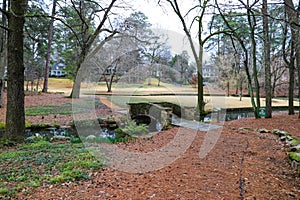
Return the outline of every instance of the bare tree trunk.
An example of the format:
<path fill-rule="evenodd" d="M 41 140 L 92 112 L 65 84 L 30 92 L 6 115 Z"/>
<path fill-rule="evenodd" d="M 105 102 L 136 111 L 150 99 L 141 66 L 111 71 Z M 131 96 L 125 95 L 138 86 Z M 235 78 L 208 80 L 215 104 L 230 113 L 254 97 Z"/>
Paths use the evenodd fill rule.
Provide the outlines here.
<path fill-rule="evenodd" d="M 200 119 L 200 121 L 203 121 L 204 117 L 204 106 L 205 106 L 203 94 L 204 93 L 203 86 L 203 78 L 202 74 L 203 64 L 203 45 L 204 44 L 200 43 L 199 54 L 197 65 L 198 83 L 198 95 L 197 108 L 197 112 L 195 113 L 199 113 Z"/>
<path fill-rule="evenodd" d="M 152 61 L 149 67 L 148 74 L 149 72 L 148 77 L 148 85 L 151 85 L 152 73 Z"/>
<path fill-rule="evenodd" d="M 240 97 L 240 101 L 242 101 L 243 93 L 243 81 L 244 80 L 240 79 L 239 84 L 240 94 L 239 92 Z"/>
<path fill-rule="evenodd" d="M 44 82 L 42 92 L 48 93 L 48 87 L 49 69 L 50 61 L 51 49 L 53 37 L 54 23 L 54 18 L 56 10 L 56 6 L 57 0 L 53 0 L 53 4 L 52 11 L 49 28 L 48 37 L 48 42 L 46 58 L 45 73 L 44 78 Z"/>
<path fill-rule="evenodd" d="M 300 118 L 300 34 L 299 36 L 300 32 L 299 24 L 300 8 L 300 0 L 298 2 L 298 6 L 297 11 L 295 8 L 296 12 L 296 17 L 297 17 L 296 19 L 298 23 L 298 24 L 299 25 L 295 26 L 296 32 L 295 38 L 296 42 L 296 66 L 298 67 L 296 67 L 298 71 L 298 95 L 299 101 L 298 99 L 299 103 L 299 111 L 298 118 Z"/>
<path fill-rule="evenodd" d="M 172 0 L 167 0 L 168 4 L 169 3 L 173 10 L 180 20 L 183 27 L 185 33 L 188 39 L 190 46 L 192 50 L 195 61 L 196 61 L 197 69 L 198 80 L 197 81 L 198 85 L 198 89 L 196 115 L 200 116 L 199 117 L 200 122 L 204 119 L 204 107 L 205 105 L 203 95 L 203 78 L 202 74 L 203 62 L 203 45 L 205 42 L 205 40 L 202 40 L 202 31 L 203 21 L 202 23 L 204 13 L 207 7 L 207 1 L 204 1 L 202 6 L 202 10 L 198 19 L 198 35 L 199 53 L 197 54 L 196 48 L 193 41 L 190 31 L 182 14 L 179 8 L 179 6 L 176 0 L 170 1 Z"/>
<path fill-rule="evenodd" d="M 239 80 L 240 79 L 236 78 L 236 84 L 235 88 L 236 86 L 235 91 L 235 92 L 236 97 L 239 93 L 238 94 L 239 86 Z"/>
<path fill-rule="evenodd" d="M 253 111 L 255 118 L 258 118 L 258 109 L 255 102 L 253 90 L 252 79 L 249 68 L 248 63 L 249 60 L 248 51 L 243 40 L 242 40 L 236 32 L 235 29 L 234 30 L 226 19 L 219 6 L 216 0 L 215 2 L 222 18 L 228 28 L 232 31 L 233 35 L 234 38 L 237 39 L 241 46 L 243 50 L 245 57 L 243 62 L 246 73 L 246 75 L 248 82 L 247 89 L 248 87 L 248 94 L 250 95 L 251 103 Z M 232 41 L 233 43 L 233 38 Z"/>
<path fill-rule="evenodd" d="M 228 79 L 227 84 L 227 95 L 229 98 L 230 94 L 230 83 Z"/>
<path fill-rule="evenodd" d="M 263 0 L 262 10 L 263 16 L 263 30 L 264 34 L 263 38 L 264 40 L 264 56 L 265 76 L 265 81 L 266 101 L 266 118 L 271 118 L 272 116 L 272 95 L 271 80 L 271 76 L 270 57 L 270 41 L 269 34 L 268 15 L 267 0 Z"/>
<path fill-rule="evenodd" d="M 102 29 L 105 23 L 108 19 L 108 16 L 115 3 L 118 0 L 111 0 L 108 7 L 106 8 L 104 13 L 103 14 L 102 18 L 93 34 L 86 35 L 84 36 L 83 41 L 84 45 L 82 45 L 81 50 L 77 63 L 77 67 L 75 75 L 75 80 L 73 86 L 72 91 L 70 96 L 73 98 L 79 98 L 80 93 L 80 89 L 81 83 L 83 79 L 81 74 L 78 72 L 81 71 L 81 72 L 84 70 L 80 70 L 82 64 L 86 58 L 88 54 L 87 53 L 91 48 L 94 42 L 99 35 L 102 31 Z M 102 43 L 107 41 L 107 39 L 112 39 L 110 38 L 117 33 L 114 30 L 112 33 L 103 40 L 99 46 L 103 45 L 104 44 Z"/>
<path fill-rule="evenodd" d="M 8 35 L 8 71 L 7 100 L 6 123 L 6 130 L 4 136 L 5 139 L 16 141 L 21 141 L 25 136 L 24 132 L 25 128 L 25 121 L 24 98 L 24 68 L 23 55 L 24 35 L 23 26 L 24 28 L 25 19 L 24 15 L 26 11 L 28 3 L 27 0 L 12 0 L 9 5 L 10 11 L 8 21 L 8 26 L 9 30 Z"/>
<path fill-rule="evenodd" d="M 38 92 L 38 90 L 40 82 L 40 77 L 38 75 L 37 79 L 36 88 L 36 92 Z"/>
<path fill-rule="evenodd" d="M 288 18 L 289 23 L 291 28 L 292 36 L 292 41 L 290 57 L 289 68 L 289 101 L 288 99 L 289 104 L 288 109 L 288 113 L 289 115 L 293 115 L 294 113 L 294 91 L 295 73 L 295 54 L 297 54 L 296 50 L 297 44 L 297 40 L 298 36 L 296 31 L 297 27 L 294 25 L 299 23 L 298 22 L 297 20 L 298 18 L 295 8 L 294 10 L 294 5 L 292 0 L 285 0 L 285 8 Z"/>
<path fill-rule="evenodd" d="M 80 73 L 76 78 L 73 84 L 73 85 L 70 97 L 75 98 L 79 98 L 80 94 L 80 91 L 82 79 L 80 75 Z M 76 74 L 78 74 L 77 72 Z"/>
<path fill-rule="evenodd" d="M 256 101 L 257 108 L 256 109 L 257 115 L 255 115 L 257 119 L 259 117 L 258 114 L 258 108 L 260 108 L 260 88 L 258 78 L 257 64 L 256 53 L 256 48 L 255 31 L 256 21 L 255 17 L 251 11 L 250 8 L 247 8 L 247 12 L 248 20 L 249 25 L 251 34 L 251 51 L 252 55 L 253 75 L 255 89 Z"/>
<path fill-rule="evenodd" d="M 34 91 L 34 79 L 31 79 L 30 83 L 31 81 L 31 91 L 30 89 L 31 93 Z"/>
<path fill-rule="evenodd" d="M 3 104 L 3 96 L 5 83 L 5 79 L 4 74 L 5 76 L 6 56 L 6 44 L 7 38 L 6 29 L 5 31 L 2 27 L 0 30 L 0 107 L 1 109 L 4 105 Z M 5 14 L 2 14 L 1 26 L 6 27 L 7 22 L 7 18 Z M 6 11 L 6 0 L 3 0 L 2 9 L 4 11 Z"/>
<path fill-rule="evenodd" d="M 288 113 L 289 115 L 293 115 L 295 114 L 294 111 L 294 84 L 295 74 L 294 69 L 295 71 L 294 61 L 295 63 L 294 58 L 291 58 L 291 60 L 289 64 L 289 86 L 288 103 Z M 293 44 L 292 46 L 294 46 Z M 292 48 L 293 50 L 293 47 Z"/>
<path fill-rule="evenodd" d="M 109 83 L 108 92 L 112 92 L 112 86 L 114 75 L 113 73 L 110 77 Z"/>

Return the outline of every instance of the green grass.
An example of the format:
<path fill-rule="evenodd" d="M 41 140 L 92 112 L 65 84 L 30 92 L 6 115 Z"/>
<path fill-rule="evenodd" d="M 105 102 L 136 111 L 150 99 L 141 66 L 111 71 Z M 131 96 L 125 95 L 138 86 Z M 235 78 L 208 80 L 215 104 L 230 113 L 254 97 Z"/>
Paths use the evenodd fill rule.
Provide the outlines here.
<path fill-rule="evenodd" d="M 92 106 L 98 106 L 102 104 L 99 102 L 84 101 L 82 102 L 77 102 L 73 104 L 71 103 L 67 103 L 60 105 L 53 106 L 55 105 L 47 106 L 37 106 L 31 107 L 26 109 L 26 113 L 25 111 L 26 116 L 35 116 L 44 115 L 55 114 L 66 115 L 70 115 L 74 113 L 84 112 L 88 110 Z M 77 110 L 73 110 L 72 107 L 75 107 L 76 109 Z"/>
<path fill-rule="evenodd" d="M 278 100 L 288 100 L 288 97 L 276 97 L 272 99 L 276 99 L 275 100 L 277 99 Z M 299 98 L 293 98 L 294 101 L 299 101 Z"/>
<path fill-rule="evenodd" d="M 118 106 L 123 108 L 127 108 L 127 103 L 136 103 L 149 102 L 153 102 L 153 100 L 145 98 L 133 96 L 107 96 L 107 99 L 111 101 L 114 104 Z"/>
<path fill-rule="evenodd" d="M 72 114 L 72 105 L 70 104 L 63 104 L 65 105 L 55 106 L 38 106 L 27 108 L 25 112 L 26 116 L 35 116 L 44 115 L 55 114 L 68 115 Z"/>
<path fill-rule="evenodd" d="M 73 181 L 86 180 L 90 178 L 89 175 L 90 170 L 99 170 L 103 165 L 103 163 L 95 158 L 88 150 L 84 149 L 82 143 L 75 144 L 69 143 L 50 143 L 46 141 L 37 141 L 39 142 L 28 144 L 22 144 L 12 149 L 0 149 L 0 199 L 5 199 L 12 198 L 16 193 L 25 189 L 27 193 L 30 192 L 32 188 L 41 186 L 42 183 L 47 185 L 68 181 Z"/>

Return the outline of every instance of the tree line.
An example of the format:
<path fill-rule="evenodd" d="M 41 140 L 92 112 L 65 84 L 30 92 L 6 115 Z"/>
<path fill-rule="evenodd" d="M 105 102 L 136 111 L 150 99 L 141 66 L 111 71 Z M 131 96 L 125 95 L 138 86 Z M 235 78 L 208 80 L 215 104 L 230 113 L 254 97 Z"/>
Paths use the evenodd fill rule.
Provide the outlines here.
<path fill-rule="evenodd" d="M 0 82 L 0 101 L 2 101 L 5 66 L 7 66 L 7 97 L 6 130 L 5 137 L 14 140 L 20 140 L 23 136 L 25 120 L 24 103 L 24 81 L 31 82 L 37 79 L 44 79 L 42 92 L 47 92 L 49 71 L 52 55 L 59 54 L 67 65 L 67 71 L 74 81 L 71 97 L 79 98 L 81 82 L 87 79 L 86 75 L 100 73 L 106 82 L 109 92 L 113 81 L 118 79 L 118 73 L 147 60 L 148 66 L 148 80 L 151 85 L 151 77 L 156 73 L 159 80 L 164 77 L 155 69 L 158 63 L 164 66 L 169 66 L 164 73 L 174 74 L 176 70 L 182 82 L 186 82 L 193 74 L 186 75 L 187 71 L 193 72 L 187 63 L 188 57 L 185 52 L 175 56 L 171 55 L 170 50 L 163 40 L 163 36 L 158 35 L 151 30 L 151 25 L 143 13 L 134 10 L 129 16 L 121 14 L 132 6 L 128 3 L 120 0 L 100 1 L 69 0 L 65 1 L 57 0 L 51 1 L 49 5 L 41 0 L 34 0 L 29 2 L 25 0 L 3 0 L 1 4 L 0 55 L 0 74 L 2 78 Z M 170 19 L 180 23 L 190 45 L 197 74 L 198 95 L 197 110 L 200 119 L 204 115 L 203 84 L 202 70 L 203 66 L 203 53 L 212 49 L 212 62 L 221 67 L 219 76 L 225 80 L 234 79 L 239 90 L 243 90 L 242 84 L 246 82 L 255 116 L 258 119 L 262 89 L 265 93 L 266 101 L 266 117 L 272 117 L 272 99 L 275 89 L 284 73 L 288 72 L 289 104 L 289 114 L 294 114 L 295 85 L 300 89 L 298 81 L 300 73 L 299 16 L 300 9 L 299 3 L 291 0 L 277 1 L 241 0 L 231 1 L 205 0 L 195 1 L 159 0 L 158 5 L 166 11 L 176 13 L 177 19 Z M 209 16 L 209 23 L 204 22 Z M 100 58 L 110 58 L 105 60 Z"/>

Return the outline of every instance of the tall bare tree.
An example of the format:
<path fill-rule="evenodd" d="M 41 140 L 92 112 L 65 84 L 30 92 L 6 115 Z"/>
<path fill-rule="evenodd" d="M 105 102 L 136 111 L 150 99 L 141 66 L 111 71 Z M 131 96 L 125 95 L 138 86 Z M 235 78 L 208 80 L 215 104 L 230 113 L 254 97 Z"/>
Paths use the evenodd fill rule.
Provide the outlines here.
<path fill-rule="evenodd" d="M 7 34 L 7 30 L 6 30 L 3 28 L 7 26 L 7 18 L 6 13 L 2 13 L 1 23 L 2 27 L 0 30 L 0 108 L 4 107 L 3 102 L 4 91 L 5 79 L 5 69 L 7 57 L 6 56 L 7 48 L 6 50 Z M 4 11 L 6 11 L 7 7 L 7 5 L 6 0 L 3 0 L 2 9 Z"/>
<path fill-rule="evenodd" d="M 78 29 L 73 28 L 69 26 L 72 30 L 72 32 L 75 36 L 77 43 L 78 50 L 76 58 L 75 80 L 73 86 L 71 96 L 74 98 L 79 98 L 81 84 L 83 77 L 78 73 L 81 66 L 97 39 L 100 34 L 105 32 L 110 34 L 104 38 L 102 42 L 109 38 L 117 33 L 115 30 L 111 30 L 106 27 L 106 23 L 109 23 L 109 15 L 111 11 L 117 0 L 111 0 L 107 5 L 107 2 L 102 1 L 99 3 L 92 1 L 86 1 L 80 0 L 77 5 L 74 1 L 71 1 L 72 5 L 71 4 L 72 8 L 76 13 L 81 24 Z M 94 30 L 93 25 L 92 19 L 96 17 L 95 14 L 98 14 L 99 22 Z M 96 10 L 92 11 L 87 7 L 87 3 L 91 4 L 98 7 Z M 86 12 L 90 11 L 90 13 Z"/>
<path fill-rule="evenodd" d="M 292 0 L 286 0 L 284 1 L 285 5 L 285 9 L 288 17 L 288 21 L 291 29 L 292 37 L 292 42 L 291 57 L 292 55 L 291 61 L 289 66 L 291 71 L 292 69 L 293 71 L 290 75 L 290 81 L 294 82 L 295 79 L 294 74 L 295 76 L 294 69 L 298 70 L 299 90 L 299 98 L 300 96 L 300 78 L 299 80 L 300 74 L 300 35 L 299 37 L 300 31 L 299 23 L 300 17 L 299 19 L 300 11 L 300 1 L 298 1 L 298 7 L 294 6 L 294 4 Z M 289 106 L 292 107 L 293 106 L 294 86 L 293 84 L 289 89 Z M 291 113 L 290 111 L 289 114 L 294 114 L 294 113 L 291 107 Z M 300 117 L 300 112 L 299 114 L 299 119 Z M 294 61 L 296 62 L 291 62 Z M 296 68 L 295 66 L 296 63 Z"/>
<path fill-rule="evenodd" d="M 239 29 L 233 26 L 234 23 L 230 22 L 230 17 L 229 15 L 228 17 L 226 12 L 222 10 L 217 0 L 215 0 L 215 5 L 216 5 L 220 15 L 222 18 L 224 22 L 226 27 L 224 28 L 229 30 L 227 34 L 232 38 L 232 41 L 236 40 L 239 44 L 240 45 L 244 55 L 243 62 L 244 67 L 246 74 L 248 82 L 248 88 L 251 99 L 251 104 L 254 112 L 255 118 L 258 118 L 258 104 L 255 100 L 254 96 L 253 85 L 252 77 L 250 72 L 249 59 L 249 51 L 247 47 L 247 41 L 244 40 L 245 32 L 241 32 L 241 30 L 244 30 L 244 26 L 243 29 L 239 28 Z M 247 14 L 248 22 L 251 21 L 251 14 L 249 10 Z M 256 48 L 252 47 L 252 51 Z M 252 30 L 252 35 L 253 33 L 253 28 Z M 234 13 L 232 14 L 236 14 L 238 13 Z M 233 44 L 234 46 L 234 42 L 232 42 Z M 231 11 L 228 12 L 232 13 Z M 240 14 L 239 12 L 238 15 Z M 253 40 L 252 43 L 253 45 Z"/>
<path fill-rule="evenodd" d="M 268 11 L 267 0 L 263 0 L 262 8 L 263 20 L 263 32 L 264 52 L 264 57 L 265 77 L 265 82 L 266 102 L 266 118 L 271 118 L 272 116 L 272 95 L 271 76 L 270 57 L 270 43 L 269 30 L 268 15 Z"/>
<path fill-rule="evenodd" d="M 56 8 L 57 0 L 53 0 L 52 10 L 50 22 L 49 26 L 48 37 L 48 41 L 46 57 L 45 72 L 44 79 L 43 90 L 41 91 L 45 92 L 48 92 L 48 85 L 49 69 L 50 61 L 51 49 L 53 37 L 54 25 L 54 19 L 56 12 Z"/>
<path fill-rule="evenodd" d="M 8 76 L 7 85 L 7 100 L 6 123 L 6 130 L 4 136 L 4 138 L 16 141 L 21 141 L 24 137 L 25 121 L 24 98 L 24 66 L 23 55 L 24 33 L 23 29 L 25 21 L 25 14 L 27 9 L 28 1 L 26 0 L 10 0 L 8 6 L 10 9 L 8 13 L 8 34 L 7 55 L 8 60 L 7 78 Z"/>
<path fill-rule="evenodd" d="M 210 0 L 203 0 L 198 1 L 197 5 L 192 5 L 188 12 L 184 14 L 177 0 L 165 0 L 171 7 L 179 19 L 189 42 L 190 46 L 192 50 L 193 56 L 196 62 L 198 79 L 198 91 L 197 105 L 196 114 L 199 115 L 199 119 L 202 120 L 204 117 L 204 112 L 205 114 L 204 108 L 205 104 L 203 96 L 204 91 L 203 88 L 203 78 L 202 74 L 203 62 L 204 44 L 209 38 L 220 33 L 218 32 L 210 33 L 207 37 L 203 38 L 203 18 L 209 7 L 208 7 Z M 197 52 L 196 44 L 194 43 L 191 28 L 195 23 L 197 27 L 197 42 L 199 46 L 199 50 Z M 189 25 L 185 17 L 189 15 L 194 13 L 192 12 L 196 13 L 192 18 L 192 23 Z M 164 0 L 159 0 L 160 5 Z"/>

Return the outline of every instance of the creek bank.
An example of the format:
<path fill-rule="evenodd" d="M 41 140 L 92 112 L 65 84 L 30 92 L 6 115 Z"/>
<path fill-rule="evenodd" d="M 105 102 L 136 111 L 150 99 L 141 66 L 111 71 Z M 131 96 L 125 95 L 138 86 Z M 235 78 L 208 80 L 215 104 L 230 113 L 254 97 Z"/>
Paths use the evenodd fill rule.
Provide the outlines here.
<path fill-rule="evenodd" d="M 298 171 L 299 174 L 300 172 L 300 142 L 296 136 L 294 136 L 287 132 L 282 130 L 276 129 L 270 130 L 263 128 L 259 129 L 255 129 L 244 127 L 243 127 L 239 130 L 254 131 L 260 133 L 268 133 L 277 135 L 280 141 L 283 142 L 284 146 L 284 150 L 286 151 L 287 155 L 289 158 L 289 163 L 290 163 L 292 168 Z"/>

